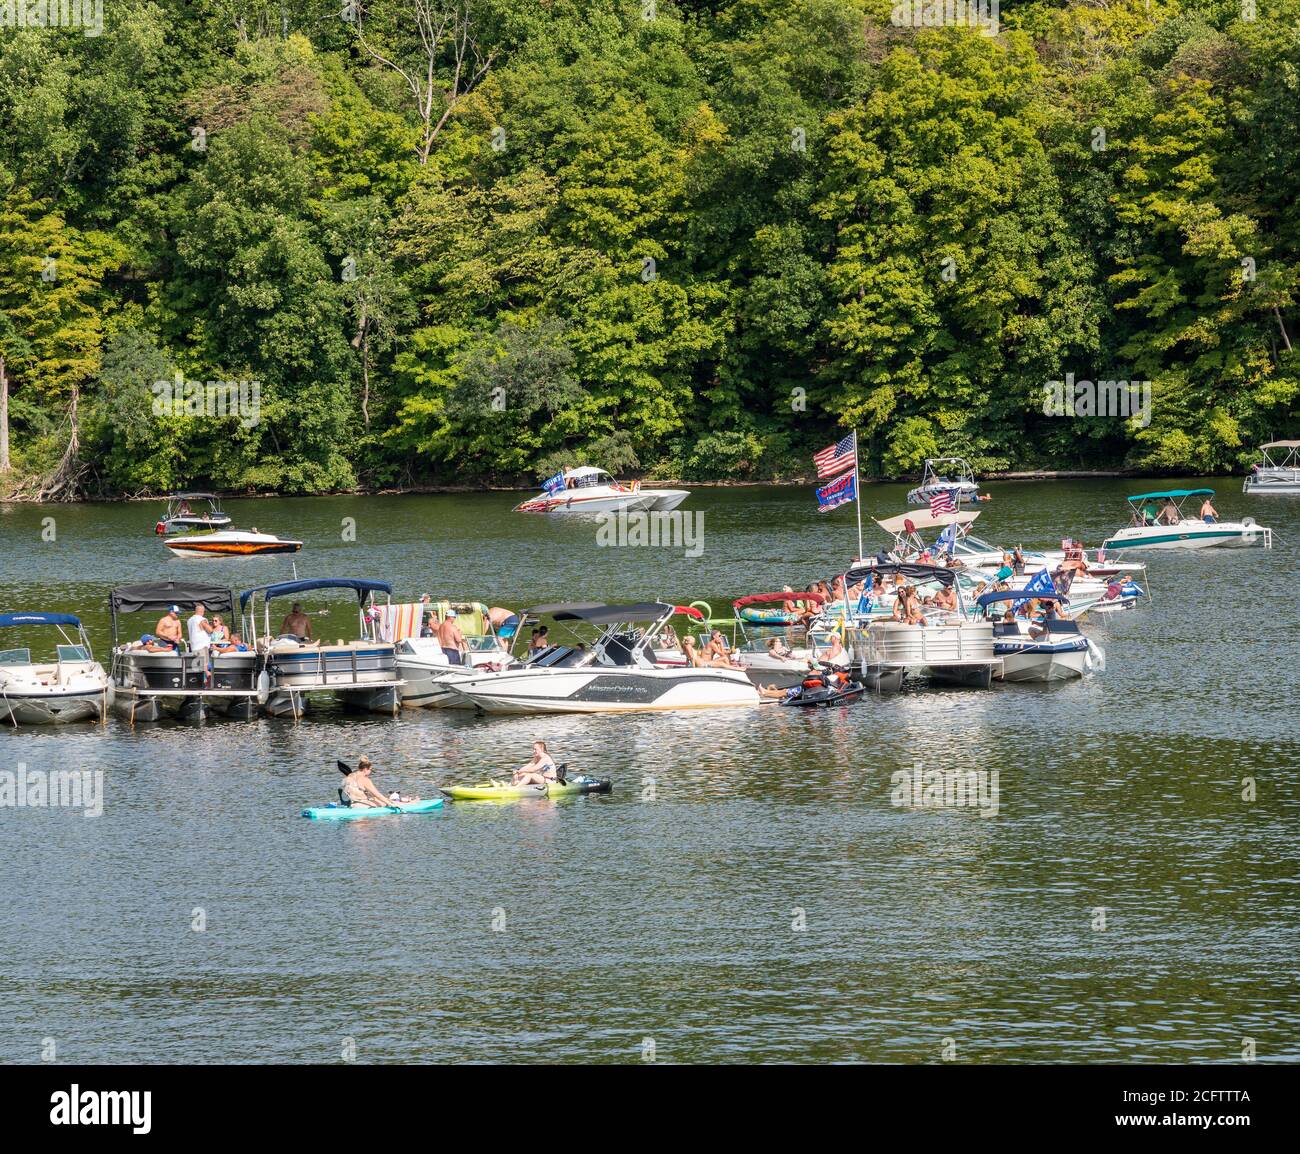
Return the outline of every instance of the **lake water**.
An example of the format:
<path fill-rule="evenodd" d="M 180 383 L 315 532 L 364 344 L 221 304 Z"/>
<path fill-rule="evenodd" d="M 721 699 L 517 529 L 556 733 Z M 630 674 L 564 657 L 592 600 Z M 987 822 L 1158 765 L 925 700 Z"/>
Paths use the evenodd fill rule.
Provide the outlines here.
<path fill-rule="evenodd" d="M 38 1061 L 47 1038 L 66 1062 L 130 1062 L 364 1061 L 640 1061 L 652 1051 L 656 1061 L 1239 1061 L 1248 1038 L 1263 1062 L 1300 1059 L 1300 722 L 1297 718 L 1299 498 L 1247 498 L 1225 477 L 1216 503 L 1225 517 L 1251 514 L 1278 532 L 1276 548 L 1149 554 L 1151 605 L 1088 625 L 1108 655 L 1106 672 L 1058 687 L 998 686 L 988 692 L 921 688 L 826 713 L 766 708 L 663 715 L 489 719 L 456 712 L 406 712 L 397 720 L 324 710 L 309 719 L 4 730 L 0 768 L 104 770 L 105 813 L 0 808 L 0 852 L 10 868 L 0 918 L 1 1061 Z M 305 538 L 298 575 L 384 577 L 403 601 L 425 592 L 513 607 L 560 599 L 707 599 L 720 614 L 732 597 L 838 573 L 856 548 L 852 508 L 818 516 L 810 488 L 699 489 L 683 508 L 704 514 L 703 551 L 597 547 L 593 525 L 510 515 L 517 493 L 228 501 L 236 524 Z M 174 575 L 247 587 L 292 576 L 289 558 L 176 561 L 150 533 L 160 505 L 124 503 L 65 507 L 0 506 L 0 608 L 78 611 L 107 663 L 109 587 Z M 571 767 L 614 778 L 612 796 L 507 805 L 449 804 L 441 814 L 332 825 L 301 820 L 298 810 L 333 798 L 336 758 L 374 757 L 381 785 L 425 793 L 522 763 L 537 736 Z M 993 483 L 976 532 L 1001 544 L 1050 545 L 1070 533 L 1093 545 L 1122 522 L 1131 480 Z M 894 806 L 891 774 L 919 766 L 998 770 L 998 814 Z M 883 517 L 903 509 L 904 486 L 868 486 L 865 509 Z M 350 634 L 355 612 L 338 597 L 317 634 Z"/>

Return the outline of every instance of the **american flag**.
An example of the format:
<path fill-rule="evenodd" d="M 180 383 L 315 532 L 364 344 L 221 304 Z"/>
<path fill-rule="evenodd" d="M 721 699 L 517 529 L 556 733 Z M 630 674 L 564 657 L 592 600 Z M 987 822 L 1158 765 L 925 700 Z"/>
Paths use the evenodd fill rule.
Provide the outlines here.
<path fill-rule="evenodd" d="M 929 503 L 931 517 L 947 513 L 956 513 L 956 505 L 953 490 L 945 489 L 931 495 Z"/>
<path fill-rule="evenodd" d="M 856 463 L 856 434 L 852 432 L 836 443 L 822 450 L 814 455 L 813 459 L 819 480 L 834 476 Z"/>

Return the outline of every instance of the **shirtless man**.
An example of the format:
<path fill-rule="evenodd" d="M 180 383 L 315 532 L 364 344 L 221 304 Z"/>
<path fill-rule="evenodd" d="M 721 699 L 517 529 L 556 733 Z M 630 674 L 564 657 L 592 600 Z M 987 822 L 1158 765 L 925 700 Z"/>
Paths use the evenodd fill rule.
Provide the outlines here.
<path fill-rule="evenodd" d="M 179 605 L 172 604 L 155 627 L 154 634 L 156 638 L 171 643 L 171 648 L 178 648 L 182 637 L 182 626 L 179 617 Z"/>
<path fill-rule="evenodd" d="M 301 604 L 296 602 L 292 604 L 291 611 L 284 619 L 279 631 L 280 635 L 289 635 L 302 640 L 312 640 L 312 629 L 310 620 L 304 612 Z"/>
<path fill-rule="evenodd" d="M 369 757 L 362 756 L 358 762 L 356 770 L 348 774 L 344 779 L 342 790 L 344 796 L 352 807 L 388 807 L 398 802 L 407 803 L 421 800 L 415 797 L 404 797 L 394 798 L 386 796 L 375 786 L 371 778 L 373 768 Z"/>
<path fill-rule="evenodd" d="M 463 654 L 468 651 L 468 645 L 456 622 L 457 612 L 453 609 L 448 609 L 444 619 L 438 627 L 437 634 L 440 646 L 447 657 L 450 665 L 464 665 Z"/>

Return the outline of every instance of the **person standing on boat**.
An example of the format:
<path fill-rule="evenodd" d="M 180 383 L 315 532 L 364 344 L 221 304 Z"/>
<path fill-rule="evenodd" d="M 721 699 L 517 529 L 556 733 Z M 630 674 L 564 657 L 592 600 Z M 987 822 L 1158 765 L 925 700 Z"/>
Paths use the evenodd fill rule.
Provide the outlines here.
<path fill-rule="evenodd" d="M 178 648 L 182 637 L 182 632 L 178 605 L 171 605 L 155 627 L 154 634 L 159 641 L 167 642 L 173 648 Z"/>
<path fill-rule="evenodd" d="M 438 628 L 438 642 L 451 665 L 464 665 L 463 654 L 468 651 L 468 645 L 456 621 L 457 615 L 455 609 L 448 609 L 444 619 Z"/>
<path fill-rule="evenodd" d="M 194 614 L 187 620 L 188 642 L 191 651 L 197 653 L 204 653 L 211 645 L 214 626 L 206 620 L 205 607 L 202 603 L 197 603 L 194 608 Z"/>
<path fill-rule="evenodd" d="M 1200 516 L 1203 522 L 1209 524 L 1217 523 L 1218 514 L 1209 497 L 1207 497 L 1200 508 Z"/>

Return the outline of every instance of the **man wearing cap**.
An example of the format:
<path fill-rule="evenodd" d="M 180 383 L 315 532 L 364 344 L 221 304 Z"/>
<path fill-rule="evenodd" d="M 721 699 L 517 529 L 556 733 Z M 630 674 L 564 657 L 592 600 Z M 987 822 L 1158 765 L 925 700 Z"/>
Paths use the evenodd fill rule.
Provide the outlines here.
<path fill-rule="evenodd" d="M 464 665 L 462 654 L 468 651 L 468 645 L 456 622 L 457 614 L 454 609 L 448 609 L 444 619 L 439 626 L 437 632 L 439 643 L 450 664 L 455 665 Z"/>
<path fill-rule="evenodd" d="M 169 643 L 171 648 L 178 648 L 182 637 L 182 629 L 179 617 L 179 605 L 172 604 L 164 615 L 155 626 L 154 635 L 160 641 Z"/>

